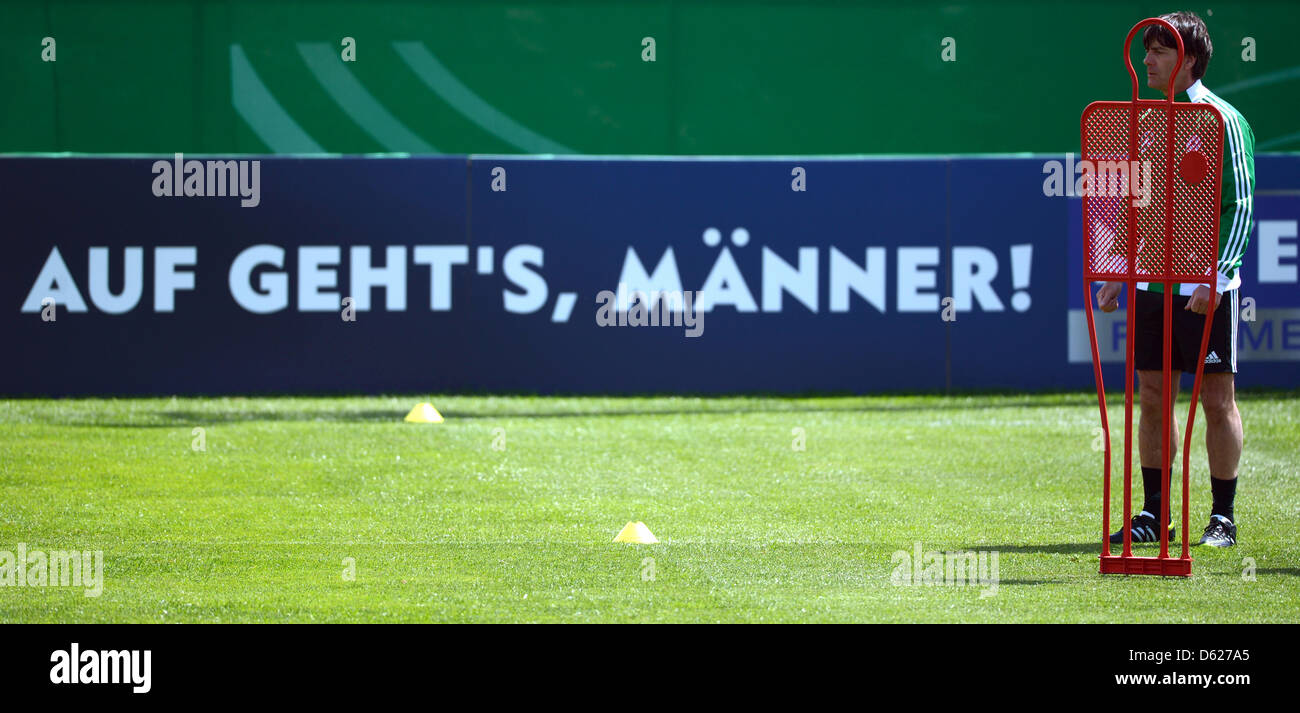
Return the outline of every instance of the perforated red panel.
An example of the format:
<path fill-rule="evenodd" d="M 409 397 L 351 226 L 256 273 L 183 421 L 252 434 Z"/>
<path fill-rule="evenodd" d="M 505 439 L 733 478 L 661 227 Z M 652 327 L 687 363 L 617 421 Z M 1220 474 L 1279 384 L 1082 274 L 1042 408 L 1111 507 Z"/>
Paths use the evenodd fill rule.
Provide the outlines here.
<path fill-rule="evenodd" d="M 1168 103 L 1161 101 L 1138 101 L 1135 115 L 1132 102 L 1094 102 L 1085 110 L 1082 121 L 1083 199 L 1083 222 L 1085 249 L 1085 279 L 1129 279 L 1205 282 L 1214 278 L 1218 251 L 1219 195 L 1223 125 L 1219 111 L 1207 104 L 1174 103 L 1173 181 L 1167 186 L 1170 157 L 1168 143 Z M 1136 157 L 1130 156 L 1130 122 L 1136 120 Z M 1133 223 L 1134 267 L 1129 273 L 1130 219 Z M 1166 202 L 1172 201 L 1172 226 L 1167 227 Z"/>
<path fill-rule="evenodd" d="M 1175 105 L 1175 156 L 1173 190 L 1173 223 L 1172 278 L 1187 281 L 1214 280 L 1217 272 L 1218 242 L 1220 227 L 1220 195 L 1224 125 L 1219 112 L 1204 104 Z"/>

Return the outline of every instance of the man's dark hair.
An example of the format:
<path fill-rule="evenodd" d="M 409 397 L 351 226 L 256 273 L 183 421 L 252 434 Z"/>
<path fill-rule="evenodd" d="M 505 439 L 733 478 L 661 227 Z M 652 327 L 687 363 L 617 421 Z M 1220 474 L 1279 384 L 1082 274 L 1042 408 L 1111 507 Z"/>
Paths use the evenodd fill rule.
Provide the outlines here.
<path fill-rule="evenodd" d="M 1203 78 L 1212 54 L 1212 45 L 1207 28 L 1203 20 L 1193 12 L 1176 12 L 1160 16 L 1161 19 L 1171 24 L 1178 32 L 1182 39 L 1184 47 L 1184 63 L 1193 56 L 1196 60 L 1191 72 L 1193 80 Z M 1144 30 L 1142 39 L 1144 48 L 1149 49 L 1153 41 L 1170 48 L 1177 49 L 1177 41 L 1167 29 L 1158 25 L 1149 25 Z"/>

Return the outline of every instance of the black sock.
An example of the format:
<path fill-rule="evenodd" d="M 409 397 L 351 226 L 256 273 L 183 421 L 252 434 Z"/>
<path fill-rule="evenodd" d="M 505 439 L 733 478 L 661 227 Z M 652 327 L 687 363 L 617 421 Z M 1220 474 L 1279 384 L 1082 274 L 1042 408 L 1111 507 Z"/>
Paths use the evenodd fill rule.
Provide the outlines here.
<path fill-rule="evenodd" d="M 1162 472 L 1160 468 L 1150 468 L 1143 466 L 1141 470 L 1145 497 L 1143 509 L 1153 515 L 1159 521 L 1161 514 L 1160 506 L 1161 500 L 1161 484 Z"/>
<path fill-rule="evenodd" d="M 1213 502 L 1212 515 L 1219 515 L 1233 521 L 1233 508 L 1237 479 L 1225 480 L 1211 478 Z"/>

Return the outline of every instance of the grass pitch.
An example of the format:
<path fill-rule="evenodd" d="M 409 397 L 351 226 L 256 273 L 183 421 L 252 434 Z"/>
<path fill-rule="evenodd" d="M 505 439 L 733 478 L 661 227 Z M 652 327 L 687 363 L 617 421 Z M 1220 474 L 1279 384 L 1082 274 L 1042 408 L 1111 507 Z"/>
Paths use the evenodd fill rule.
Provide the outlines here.
<path fill-rule="evenodd" d="M 86 597 L 80 588 L 0 587 L 1 622 L 424 622 L 1005 622 L 1300 621 L 1300 392 L 1239 394 L 1246 435 L 1236 510 L 1242 544 L 1231 550 L 1195 549 L 1191 580 L 1099 575 L 1101 463 L 1095 395 L 818 398 L 674 398 L 432 397 L 447 421 L 433 426 L 402 423 L 405 412 L 428 397 L 0 400 L 0 550 L 103 550 L 105 571 L 102 596 Z M 997 551 L 999 586 L 900 586 L 890 582 L 902 555 L 922 551 Z M 1193 452 L 1192 533 L 1197 538 L 1208 517 L 1210 499 L 1200 415 Z M 662 542 L 655 545 L 612 544 L 610 539 L 629 520 L 643 520 Z M 1122 397 L 1111 396 L 1111 422 L 1122 424 Z"/>

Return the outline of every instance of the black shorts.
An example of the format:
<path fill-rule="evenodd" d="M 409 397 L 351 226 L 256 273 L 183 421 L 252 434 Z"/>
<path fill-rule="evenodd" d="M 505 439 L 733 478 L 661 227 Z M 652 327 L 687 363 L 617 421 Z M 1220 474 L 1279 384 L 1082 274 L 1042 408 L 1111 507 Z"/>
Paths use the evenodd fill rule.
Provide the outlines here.
<path fill-rule="evenodd" d="M 1134 365 L 1137 370 L 1161 371 L 1163 367 L 1163 325 L 1164 293 L 1136 290 Z M 1205 358 L 1204 373 L 1237 373 L 1237 334 L 1238 290 L 1234 289 L 1223 293 L 1214 317 Z M 1206 317 L 1184 309 L 1190 297 L 1175 294 L 1172 299 L 1171 369 L 1194 374 Z"/>

